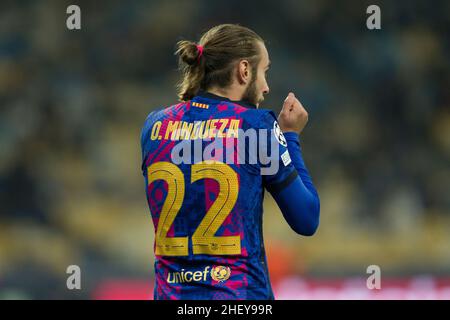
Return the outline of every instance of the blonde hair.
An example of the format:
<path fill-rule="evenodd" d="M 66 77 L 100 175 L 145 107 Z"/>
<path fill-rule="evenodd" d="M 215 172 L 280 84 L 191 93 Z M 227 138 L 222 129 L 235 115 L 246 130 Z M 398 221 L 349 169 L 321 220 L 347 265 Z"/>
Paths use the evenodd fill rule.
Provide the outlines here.
<path fill-rule="evenodd" d="M 223 88 L 231 84 L 233 68 L 236 62 L 242 59 L 247 59 L 254 71 L 260 59 L 260 50 L 258 46 L 258 41 L 263 42 L 262 38 L 253 31 L 245 27 L 234 24 L 223 24 L 214 27 L 203 34 L 198 44 L 191 41 L 183 40 L 178 42 L 175 54 L 179 56 L 179 70 L 181 71 L 182 77 L 177 86 L 178 96 L 181 101 L 186 101 L 191 99 L 197 94 L 200 89 L 206 90 L 213 86 L 217 86 Z"/>

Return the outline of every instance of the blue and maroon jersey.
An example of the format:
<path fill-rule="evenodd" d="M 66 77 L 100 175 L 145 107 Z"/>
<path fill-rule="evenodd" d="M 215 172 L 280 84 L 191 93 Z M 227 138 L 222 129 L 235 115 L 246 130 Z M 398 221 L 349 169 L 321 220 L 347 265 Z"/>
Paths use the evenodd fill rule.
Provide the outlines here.
<path fill-rule="evenodd" d="M 201 93 L 189 101 L 180 103 L 149 114 L 143 127 L 141 139 L 143 161 L 142 165 L 148 203 L 155 229 L 155 299 L 274 299 L 269 278 L 262 231 L 262 221 L 264 189 L 281 189 L 298 176 L 291 162 L 284 138 L 272 111 L 261 109 L 242 101 L 234 101 L 205 92 Z M 275 137 L 279 166 L 275 172 L 262 175 L 261 170 L 269 165 L 259 155 L 257 146 L 270 143 L 258 136 L 256 143 L 248 143 L 243 150 L 236 145 L 240 134 L 265 128 L 270 133 L 266 138 Z"/>

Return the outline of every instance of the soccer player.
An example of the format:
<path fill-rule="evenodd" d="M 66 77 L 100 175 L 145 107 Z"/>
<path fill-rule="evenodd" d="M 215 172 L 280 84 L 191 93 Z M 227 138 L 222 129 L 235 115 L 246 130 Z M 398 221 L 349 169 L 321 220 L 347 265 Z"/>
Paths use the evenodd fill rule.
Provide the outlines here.
<path fill-rule="evenodd" d="M 262 230 L 263 197 L 265 188 L 271 193 L 291 228 L 298 234 L 307 236 L 314 235 L 319 223 L 319 198 L 302 158 L 299 135 L 307 123 L 308 114 L 292 92 L 287 95 L 277 120 L 273 112 L 259 107 L 269 89 L 266 79 L 270 61 L 263 39 L 250 29 L 235 24 L 224 24 L 212 28 L 203 35 L 198 43 L 187 41 L 178 42 L 177 52 L 182 77 L 178 89 L 181 102 L 150 113 L 146 120 L 142 131 L 141 140 L 146 193 L 155 229 L 155 299 L 274 299 L 268 272 Z"/>

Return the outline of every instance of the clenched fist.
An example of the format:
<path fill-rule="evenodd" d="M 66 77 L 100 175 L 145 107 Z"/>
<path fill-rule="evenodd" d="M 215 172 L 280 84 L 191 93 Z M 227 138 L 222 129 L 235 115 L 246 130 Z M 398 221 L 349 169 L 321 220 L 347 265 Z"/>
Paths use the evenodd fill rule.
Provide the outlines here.
<path fill-rule="evenodd" d="M 282 109 L 278 117 L 278 121 L 281 128 L 283 132 L 293 132 L 300 133 L 304 128 L 308 120 L 308 114 L 300 102 L 291 91 L 285 100 L 283 104 Z"/>

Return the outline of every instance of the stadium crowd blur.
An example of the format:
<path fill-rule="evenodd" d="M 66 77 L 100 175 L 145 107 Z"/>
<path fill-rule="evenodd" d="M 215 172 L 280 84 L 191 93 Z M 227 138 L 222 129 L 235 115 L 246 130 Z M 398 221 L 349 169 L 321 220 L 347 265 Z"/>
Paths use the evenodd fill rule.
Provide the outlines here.
<path fill-rule="evenodd" d="M 450 274 L 450 64 L 449 22 L 450 2 L 444 1 L 380 2 L 383 29 L 371 31 L 366 28 L 367 3 L 320 1 L 189 1 L 78 1 L 82 14 L 82 30 L 71 31 L 66 28 L 66 8 L 70 3 L 63 1 L 7 1 L 0 3 L 0 298 L 101 298 L 102 285 L 114 279 L 151 284 L 153 272 L 153 226 L 146 202 L 140 167 L 140 128 L 147 114 L 155 108 L 177 102 L 174 86 L 178 79 L 176 59 L 173 53 L 176 41 L 184 38 L 195 40 L 211 26 L 227 22 L 240 23 L 257 31 L 267 42 L 272 65 L 269 75 L 270 94 L 262 106 L 278 112 L 285 95 L 292 89 L 310 113 L 310 121 L 301 138 L 305 160 L 321 196 L 321 226 L 313 238 L 300 237 L 290 230 L 272 199 L 267 195 L 264 225 L 270 270 L 274 284 L 287 277 L 329 277 L 364 276 L 368 265 L 378 264 L 385 274 L 396 277 L 424 274 L 440 277 Z M 79 265 L 82 271 L 82 291 L 69 291 L 66 287 L 68 265 Z"/>

